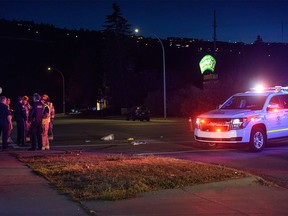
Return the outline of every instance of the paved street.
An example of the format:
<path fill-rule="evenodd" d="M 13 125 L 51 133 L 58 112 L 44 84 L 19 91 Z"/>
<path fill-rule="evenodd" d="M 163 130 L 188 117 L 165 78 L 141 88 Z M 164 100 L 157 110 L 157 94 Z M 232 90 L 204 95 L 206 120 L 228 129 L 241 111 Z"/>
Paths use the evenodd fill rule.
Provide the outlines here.
<path fill-rule="evenodd" d="M 288 168 L 287 164 L 288 158 L 288 142 L 285 140 L 271 144 L 261 152 L 257 153 L 249 152 L 245 146 L 239 146 L 235 145 L 229 146 L 219 146 L 213 148 L 196 143 L 193 139 L 193 133 L 190 129 L 188 119 L 170 119 L 166 120 L 160 119 L 152 119 L 151 122 L 127 121 L 118 117 L 117 119 L 88 119 L 60 118 L 55 121 L 54 136 L 54 140 L 51 145 L 51 149 L 62 150 L 82 150 L 88 152 L 117 153 L 134 154 L 142 155 L 147 154 L 159 155 L 179 158 L 189 160 L 218 164 L 243 170 L 260 176 L 277 184 L 288 188 Z M 113 133 L 113 140 L 105 141 L 100 139 Z"/>
<path fill-rule="evenodd" d="M 87 210 L 93 215 L 197 215 L 271 215 L 287 215 L 287 189 L 288 170 L 287 166 L 288 148 L 285 140 L 274 147 L 270 147 L 259 153 L 252 153 L 243 148 L 232 146 L 228 147 L 222 146 L 215 148 L 202 147 L 193 141 L 193 135 L 187 126 L 187 122 L 183 119 L 165 120 L 157 120 L 150 122 L 128 122 L 124 120 L 99 120 L 67 119 L 57 119 L 55 126 L 55 139 L 51 145 L 51 151 L 43 151 L 35 153 L 50 154 L 64 153 L 67 151 L 80 149 L 88 154 L 109 153 L 118 153 L 142 155 L 151 154 L 217 164 L 238 168 L 272 181 L 280 186 L 261 184 L 257 176 L 253 176 L 241 179 L 201 185 L 179 189 L 158 191 L 142 194 L 136 198 L 113 202 L 105 201 L 93 201 L 81 202 L 81 206 L 69 200 L 64 196 L 53 192 L 45 180 L 35 176 L 29 168 L 25 166 L 8 153 L 1 153 L 1 159 L 14 166 L 7 166 L 2 162 L 1 169 L 3 178 L 1 184 L 1 215 L 36 215 L 45 208 L 45 215 L 84 215 Z M 55 198 L 51 198 L 48 203 L 44 202 L 31 208 L 32 204 L 26 204 L 30 200 L 34 201 L 36 194 L 38 200 L 46 199 L 48 195 L 54 194 Z M 26 181 L 21 188 L 21 196 L 14 192 L 11 186 L 15 187 L 15 181 L 5 179 L 12 179 L 15 175 L 17 181 L 16 185 L 20 185 L 19 179 Z M 111 133 L 114 133 L 114 140 L 104 141 L 100 138 Z M 39 184 L 33 184 L 33 190 L 27 187 L 27 179 L 34 182 L 38 180 Z M 24 155 L 34 154 L 21 147 L 18 153 Z M 15 203 L 17 208 L 11 209 Z M 43 207 L 48 204 L 51 208 Z M 132 143 L 138 141 L 137 146 Z M 25 196 L 25 203 L 21 200 Z M 8 201 L 6 196 L 10 197 Z"/>

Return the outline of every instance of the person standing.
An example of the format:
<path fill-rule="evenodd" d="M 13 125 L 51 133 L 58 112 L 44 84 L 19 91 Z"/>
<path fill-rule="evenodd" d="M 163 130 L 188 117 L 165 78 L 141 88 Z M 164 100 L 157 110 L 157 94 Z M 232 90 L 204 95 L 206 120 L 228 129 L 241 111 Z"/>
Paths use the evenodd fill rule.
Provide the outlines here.
<path fill-rule="evenodd" d="M 55 109 L 53 104 L 50 100 L 49 96 L 46 94 L 45 93 L 42 97 L 46 102 L 49 108 L 50 116 L 50 120 L 48 134 L 49 141 L 53 141 L 54 137 L 53 136 L 53 125 L 55 114 Z"/>
<path fill-rule="evenodd" d="M 0 99 L 0 132 L 2 135 L 2 151 L 3 151 L 7 150 L 8 146 L 8 140 L 9 130 L 12 130 L 13 126 L 12 125 L 12 116 L 10 111 L 8 108 L 7 103 L 7 99 L 5 96 L 1 96 Z"/>
<path fill-rule="evenodd" d="M 29 97 L 27 96 L 23 96 L 22 99 L 23 109 L 24 107 L 26 117 L 25 126 L 25 130 L 24 134 L 25 138 L 25 142 L 29 142 L 30 140 L 30 128 L 31 124 L 28 120 L 29 116 L 29 113 L 32 108 L 30 104 L 29 103 Z"/>
<path fill-rule="evenodd" d="M 30 150 L 35 151 L 37 148 L 38 146 L 38 150 L 42 150 L 42 137 L 41 132 L 42 134 L 42 116 L 43 114 L 44 106 L 40 100 L 41 100 L 41 98 L 39 94 L 35 93 L 33 96 L 33 99 L 34 103 L 32 108 L 30 112 L 29 113 L 29 122 L 31 122 L 31 148 L 27 149 Z"/>
<path fill-rule="evenodd" d="M 13 144 L 14 143 L 11 137 L 12 133 L 12 131 L 13 127 L 9 127 L 8 136 L 7 142 L 10 144 Z M 11 108 L 11 102 L 10 98 L 6 98 L 6 105 L 7 105 L 10 112 L 11 114 L 15 111 Z"/>
<path fill-rule="evenodd" d="M 44 106 L 42 117 L 42 150 L 48 150 L 50 149 L 49 142 L 48 134 L 50 121 L 50 117 L 49 102 L 48 98 L 49 99 L 47 95 L 43 95 L 42 98 L 42 102 Z"/>
<path fill-rule="evenodd" d="M 25 146 L 26 144 L 25 126 L 25 123 L 27 120 L 26 112 L 22 104 L 22 99 L 19 95 L 17 98 L 17 101 L 14 107 L 14 118 L 16 122 L 17 128 L 17 145 L 21 146 Z"/>

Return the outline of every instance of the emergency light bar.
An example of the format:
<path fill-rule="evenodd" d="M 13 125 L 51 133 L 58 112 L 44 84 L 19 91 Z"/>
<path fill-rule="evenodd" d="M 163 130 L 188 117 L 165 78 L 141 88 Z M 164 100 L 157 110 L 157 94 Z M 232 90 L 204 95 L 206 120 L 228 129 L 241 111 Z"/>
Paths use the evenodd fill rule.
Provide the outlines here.
<path fill-rule="evenodd" d="M 282 91 L 288 91 L 288 86 L 282 87 L 284 86 L 277 86 L 273 87 L 269 87 L 268 90 L 273 90 L 277 92 Z"/>
<path fill-rule="evenodd" d="M 258 86 L 260 87 L 255 87 L 250 89 L 250 90 L 256 92 L 254 91 L 258 92 L 262 92 L 266 90 L 266 91 L 268 90 L 272 90 L 276 92 L 284 91 L 288 91 L 288 86 L 282 87 L 284 86 L 280 86 L 268 87 L 266 88 L 262 86 Z"/>

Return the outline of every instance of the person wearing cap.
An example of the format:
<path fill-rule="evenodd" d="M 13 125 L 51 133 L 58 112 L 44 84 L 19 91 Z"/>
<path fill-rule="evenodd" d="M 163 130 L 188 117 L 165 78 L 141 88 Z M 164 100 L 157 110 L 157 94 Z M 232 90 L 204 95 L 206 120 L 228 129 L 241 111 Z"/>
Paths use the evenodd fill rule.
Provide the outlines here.
<path fill-rule="evenodd" d="M 0 132 L 2 136 L 2 151 L 6 151 L 8 147 L 8 141 L 9 130 L 13 128 L 12 123 L 12 116 L 10 111 L 8 108 L 7 103 L 7 99 L 5 96 L 1 96 L 0 99 Z"/>
<path fill-rule="evenodd" d="M 32 108 L 30 112 L 29 111 L 29 116 L 28 121 L 31 122 L 31 126 L 30 130 L 31 134 L 31 148 L 27 149 L 30 150 L 35 151 L 38 147 L 38 150 L 42 150 L 42 134 L 41 136 L 42 130 L 42 118 L 44 107 L 44 106 L 40 100 L 41 100 L 41 98 L 39 94 L 35 93 L 33 96 L 33 99 L 34 103 Z"/>
<path fill-rule="evenodd" d="M 49 99 L 48 95 L 43 95 L 41 98 L 41 102 L 43 103 L 44 107 L 42 115 L 42 134 L 41 132 L 42 138 L 42 150 L 48 150 L 50 149 L 49 142 L 48 133 L 50 121 L 50 117 L 49 104 L 48 106 Z"/>

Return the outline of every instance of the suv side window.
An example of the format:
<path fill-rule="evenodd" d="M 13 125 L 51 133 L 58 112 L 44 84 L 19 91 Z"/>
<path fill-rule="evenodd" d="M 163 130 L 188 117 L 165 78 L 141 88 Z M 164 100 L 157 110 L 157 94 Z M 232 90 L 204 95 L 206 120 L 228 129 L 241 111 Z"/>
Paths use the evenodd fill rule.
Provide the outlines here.
<path fill-rule="evenodd" d="M 280 96 L 274 96 L 270 99 L 269 103 L 269 107 L 270 106 L 276 107 L 277 105 L 277 108 L 283 109 L 284 108 L 282 103 L 281 102 L 280 98 L 278 97 Z"/>
<path fill-rule="evenodd" d="M 279 96 L 281 101 L 282 101 L 284 109 L 288 109 L 288 95 L 281 95 Z"/>

